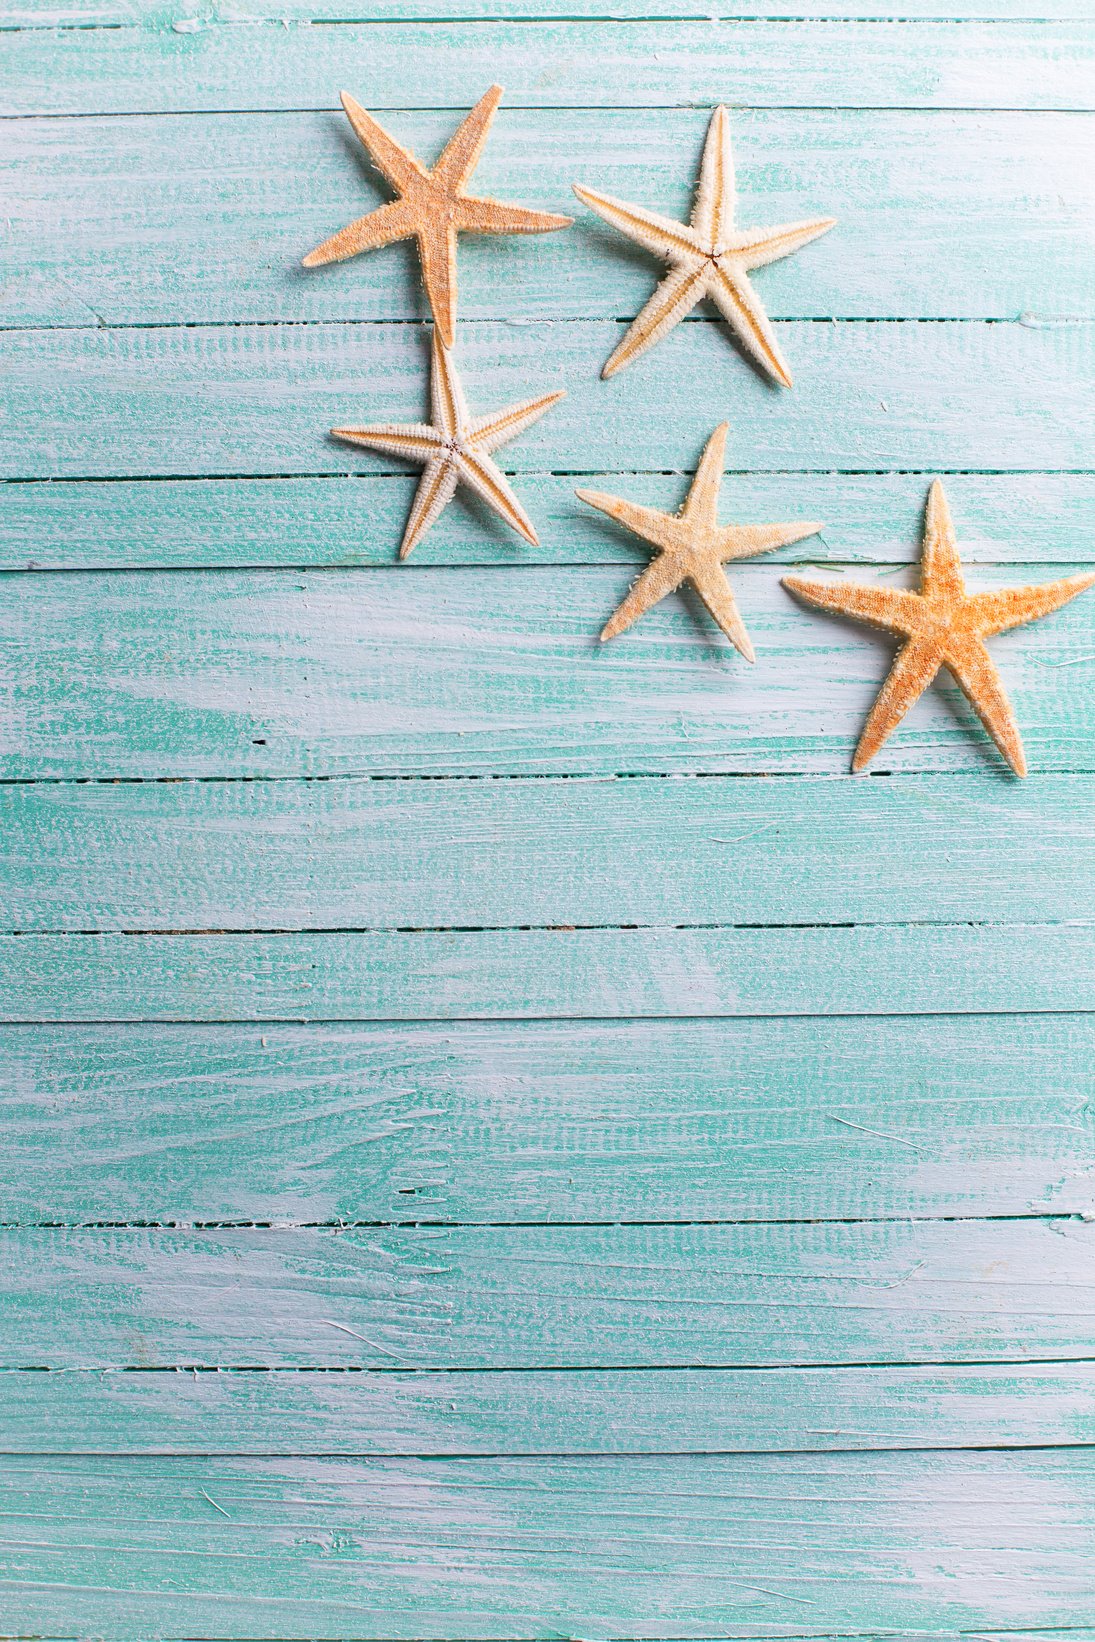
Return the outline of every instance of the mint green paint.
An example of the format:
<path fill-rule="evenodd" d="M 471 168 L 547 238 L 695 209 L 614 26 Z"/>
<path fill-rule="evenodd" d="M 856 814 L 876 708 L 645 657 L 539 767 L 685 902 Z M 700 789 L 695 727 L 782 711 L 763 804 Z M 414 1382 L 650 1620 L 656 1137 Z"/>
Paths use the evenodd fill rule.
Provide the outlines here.
<path fill-rule="evenodd" d="M 644 556 L 573 503 L 575 470 L 650 505 L 672 508 L 714 422 L 731 420 L 725 517 L 825 519 L 786 559 L 906 575 L 929 475 L 944 471 L 974 582 L 1039 580 L 1093 560 L 1092 17 L 1079 0 L 911 0 L 889 21 L 862 0 L 717 4 L 623 0 L 470 0 L 8 1 L 0 14 L 0 218 L 4 223 L 0 525 L 1 751 L 0 1074 L 5 1255 L 0 1265 L 0 1631 L 143 1642 L 514 1642 L 622 1638 L 1092 1637 L 1092 798 L 1094 603 L 995 644 L 1037 775 L 1012 782 L 952 690 L 929 693 L 868 781 L 844 772 L 891 647 L 790 604 L 772 560 L 732 572 L 760 660 L 747 670 L 678 599 L 601 654 L 593 637 Z M 462 248 L 460 365 L 475 409 L 563 385 L 569 400 L 506 454 L 543 539 L 532 552 L 459 505 L 409 566 L 392 564 L 411 482 L 324 439 L 332 423 L 424 410 L 422 318 L 412 261 L 398 249 L 304 277 L 300 251 L 382 197 L 333 103 L 345 83 L 429 158 L 490 78 L 510 87 L 477 180 L 503 197 L 566 208 L 575 178 L 682 213 L 710 104 L 730 101 L 745 222 L 834 211 L 839 231 L 757 278 L 798 379 L 791 395 L 766 388 L 712 323 L 690 323 L 622 379 L 596 373 L 656 270 L 584 218 L 566 235 Z M 625 771 L 731 780 L 573 781 Z"/>

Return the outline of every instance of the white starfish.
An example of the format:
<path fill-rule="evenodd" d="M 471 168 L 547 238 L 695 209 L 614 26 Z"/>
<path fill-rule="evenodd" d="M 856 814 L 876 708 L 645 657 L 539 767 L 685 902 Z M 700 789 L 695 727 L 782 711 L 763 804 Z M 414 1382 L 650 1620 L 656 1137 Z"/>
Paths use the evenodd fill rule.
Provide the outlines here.
<path fill-rule="evenodd" d="M 532 545 L 539 545 L 535 530 L 503 473 L 491 459 L 491 453 L 521 433 L 566 395 L 561 390 L 478 418 L 470 418 L 464 394 L 449 352 L 434 331 L 431 372 L 431 423 L 410 425 L 384 424 L 332 429 L 332 436 L 345 442 L 407 459 L 424 466 L 398 555 L 404 560 L 441 514 L 461 482 L 474 491 L 519 534 Z"/>
<path fill-rule="evenodd" d="M 714 112 L 707 132 L 696 196 L 689 225 L 574 184 L 574 194 L 612 226 L 670 264 L 670 269 L 601 370 L 606 379 L 655 344 L 706 296 L 712 298 L 745 349 L 780 384 L 791 387 L 792 378 L 778 346 L 770 322 L 747 277 L 750 271 L 794 252 L 835 225 L 835 218 L 815 219 L 768 228 L 741 230 L 734 227 L 736 193 L 727 109 L 720 105 Z"/>

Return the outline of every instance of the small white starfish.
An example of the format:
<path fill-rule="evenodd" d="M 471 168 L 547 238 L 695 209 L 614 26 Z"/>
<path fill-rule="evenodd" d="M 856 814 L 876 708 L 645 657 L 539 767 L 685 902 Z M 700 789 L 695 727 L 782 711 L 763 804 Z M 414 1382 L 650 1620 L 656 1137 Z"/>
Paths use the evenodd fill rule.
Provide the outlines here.
<path fill-rule="evenodd" d="M 792 253 L 835 226 L 835 218 L 816 219 L 762 229 L 734 230 L 736 192 L 727 109 L 719 105 L 710 120 L 690 225 L 575 185 L 573 193 L 612 226 L 671 265 L 669 271 L 604 366 L 601 375 L 608 378 L 661 339 L 706 295 L 714 301 L 744 348 L 777 381 L 789 388 L 793 380 L 778 346 L 770 322 L 747 278 L 749 272 Z"/>
<path fill-rule="evenodd" d="M 603 512 L 658 549 L 658 554 L 636 582 L 600 635 L 603 643 L 619 634 L 664 597 L 687 581 L 694 587 L 718 625 L 746 660 L 753 663 L 755 655 L 723 567 L 725 562 L 766 553 L 822 530 L 818 522 L 719 526 L 717 515 L 728 424 L 722 423 L 709 438 L 681 511 L 673 516 L 607 494 L 580 489 L 575 492 L 581 500 Z"/>
<path fill-rule="evenodd" d="M 404 560 L 441 514 L 461 483 L 466 484 L 530 544 L 539 545 L 535 530 L 501 470 L 491 459 L 491 453 L 524 431 L 565 395 L 562 390 L 477 418 L 471 418 L 451 356 L 435 330 L 432 348 L 431 383 L 431 423 L 410 425 L 385 424 L 331 429 L 332 436 L 347 443 L 405 458 L 424 466 L 398 555 Z"/>

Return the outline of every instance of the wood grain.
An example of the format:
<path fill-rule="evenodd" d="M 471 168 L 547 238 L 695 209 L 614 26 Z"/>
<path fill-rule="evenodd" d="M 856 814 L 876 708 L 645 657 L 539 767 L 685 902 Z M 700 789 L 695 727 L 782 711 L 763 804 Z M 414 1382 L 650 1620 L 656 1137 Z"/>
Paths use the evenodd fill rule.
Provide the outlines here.
<path fill-rule="evenodd" d="M 9 1162 L 0 1199 L 0 1222 L 412 1221 L 502 1222 L 697 1221 L 1088 1214 L 1092 1207 L 1092 1074 L 1095 1022 L 1090 1015 L 953 1017 L 408 1025 L 11 1027 L 0 1031 L 0 1114 Z"/>
<path fill-rule="evenodd" d="M 564 387 L 568 398 L 510 449 L 515 473 L 691 468 L 717 416 L 728 413 L 733 427 L 727 458 L 735 466 L 781 469 L 1086 471 L 1095 437 L 1095 324 L 805 323 L 777 328 L 797 379 L 793 394 L 769 386 L 739 358 L 718 325 L 701 320 L 682 325 L 652 359 L 605 384 L 596 373 L 622 332 L 618 324 L 588 321 L 512 325 L 466 323 L 457 360 L 473 412 Z M 425 410 L 424 358 L 429 339 L 417 326 L 317 324 L 0 333 L 0 366 L 7 380 L 8 417 L 0 427 L 0 477 L 281 476 L 380 470 L 381 460 L 330 442 L 326 430 L 366 411 L 373 420 L 405 420 Z M 642 395 L 655 381 L 661 414 L 650 417 Z"/>
<path fill-rule="evenodd" d="M 1080 1362 L 909 1368 L 470 1371 L 461 1372 L 373 1371 L 0 1371 L 0 1448 L 5 1454 L 216 1455 L 428 1455 L 691 1454 L 924 1450 L 962 1447 L 1023 1448 L 1090 1443 L 1095 1422 L 1095 1364 Z"/>
<path fill-rule="evenodd" d="M 407 475 L 361 474 L 307 478 L 236 480 L 13 482 L 0 486 L 0 569 L 148 569 L 392 565 L 417 481 Z M 808 540 L 765 558 L 768 564 L 827 561 L 861 564 L 917 562 L 927 478 L 920 474 L 733 473 L 724 482 L 723 516 L 743 520 L 815 516 L 828 522 L 821 542 Z M 1095 474 L 958 474 L 945 478 L 955 518 L 960 520 L 965 564 L 1021 564 L 1095 563 Z M 592 512 L 575 508 L 574 481 L 566 476 L 524 475 L 521 495 L 543 531 L 540 547 L 520 546 L 521 563 L 618 563 L 634 567 L 641 557 L 622 532 L 607 530 Z M 414 569 L 428 563 L 491 565 L 509 561 L 503 536 L 489 526 L 487 513 L 458 505 L 447 510 L 443 527 L 415 548 Z M 673 508 L 687 476 L 601 474 L 589 481 L 595 488 L 622 489 L 641 504 Z"/>
<path fill-rule="evenodd" d="M 949 22 L 768 22 L 634 20 L 497 24 L 489 34 L 489 72 L 506 86 L 506 110 L 529 107 L 567 109 L 708 105 L 782 106 L 1091 109 L 1095 104 L 1092 74 L 1095 36 L 1087 22 L 984 22 L 958 30 Z M 26 29 L 7 44 L 11 78 L 0 92 L 2 114 L 85 114 L 185 111 L 338 109 L 337 90 L 344 85 L 372 112 L 394 108 L 467 109 L 484 90 L 484 28 L 475 24 L 372 23 L 333 30 L 297 27 L 257 30 L 222 24 L 181 32 L 165 25 L 73 31 L 62 36 Z"/>
<path fill-rule="evenodd" d="M 1095 777 L 1038 776 L 1019 789 L 995 772 L 885 780 L 657 779 L 417 782 L 359 781 L 11 785 L 0 788 L 0 867 L 4 931 L 398 929 L 549 926 L 890 923 L 979 921 L 988 905 L 997 924 L 1095 920 Z"/>
<path fill-rule="evenodd" d="M 391 197 L 339 112 L 6 121 L 0 191 L 10 266 L 0 296 L 0 322 L 9 326 L 422 319 L 428 315 L 413 247 L 398 245 L 336 267 L 303 271 L 300 257 L 336 229 Z M 762 225 L 830 214 L 839 228 L 803 253 L 760 271 L 756 285 L 772 318 L 1092 318 L 1095 306 L 1089 271 L 1095 248 L 1095 114 L 798 110 L 735 112 L 733 127 L 742 223 Z M 531 373 L 516 391 L 522 398 L 559 345 L 514 326 L 530 319 L 617 320 L 636 313 L 655 285 L 659 264 L 615 235 L 571 196 L 574 181 L 679 217 L 689 210 L 707 109 L 523 110 L 503 106 L 475 176 L 486 194 L 579 215 L 574 229 L 532 238 L 465 237 L 460 250 L 461 318 L 497 320 L 495 351 Z M 431 160 L 453 130 L 454 112 L 396 110 L 383 116 L 393 132 Z M 575 357 L 602 401 L 600 340 Z M 379 339 L 345 338 L 372 384 Z M 733 389 L 750 375 L 721 334 L 708 348 L 733 366 Z M 646 381 L 671 377 L 682 357 L 676 343 L 665 363 L 644 368 Z M 417 414 L 424 366 L 416 356 L 406 386 Z M 797 399 L 811 367 L 795 332 Z M 572 430 L 565 447 L 570 460 L 583 442 Z M 758 404 L 774 405 L 774 391 L 761 384 Z M 333 71 L 326 102 L 347 76 Z M 278 80 L 295 97 L 295 77 Z M 32 30 L 8 39 L 38 41 Z"/>
<path fill-rule="evenodd" d="M 800 1224 L 235 1229 L 9 1229 L 2 1236 L 0 1367 L 173 1367 L 179 1365 L 448 1368 L 770 1366 L 1088 1358 L 1095 1305 L 1095 1225 L 1070 1219 Z"/>
<path fill-rule="evenodd" d="M 863 628 L 802 609 L 778 583 L 779 569 L 761 561 L 733 568 L 734 587 L 758 654 L 755 669 L 742 662 L 688 597 L 668 599 L 615 644 L 599 646 L 596 634 L 633 579 L 626 567 L 555 572 L 546 567 L 372 571 L 172 573 L 137 575 L 9 575 L 0 586 L 1 679 L 10 707 L 0 747 L 0 773 L 9 778 L 469 774 L 764 772 L 845 774 L 865 716 L 892 661 L 893 644 Z M 1032 770 L 1092 770 L 1095 745 L 1093 594 L 1044 620 L 993 641 L 992 652 L 1014 703 Z M 944 679 L 927 693 L 884 750 L 880 769 L 986 771 L 1001 780 L 997 755 L 955 686 Z M 981 567 L 971 586 L 1050 580 L 1070 567 Z"/>
<path fill-rule="evenodd" d="M 694 1017 L 809 1016 L 1091 1012 L 1095 1007 L 1095 932 L 1090 925 L 971 926 L 677 930 L 528 931 L 373 934 L 0 936 L 0 1019 L 7 1021 L 290 1021 Z"/>
<path fill-rule="evenodd" d="M 138 26 L 151 30 L 191 35 L 222 24 L 266 22 L 286 27 L 293 22 L 345 23 L 413 22 L 427 29 L 435 22 L 468 20 L 496 25 L 500 22 L 497 0 L 428 0 L 428 17 L 420 0 L 372 0 L 366 18 L 362 13 L 362 0 L 243 0 L 214 12 L 198 12 L 184 2 L 168 13 L 157 0 L 4 0 L 0 29 L 115 28 Z M 606 20 L 659 20 L 670 23 L 683 19 L 709 23 L 740 18 L 817 20 L 817 0 L 727 0 L 714 11 L 702 0 L 626 0 L 506 0 L 506 18 L 516 21 L 558 20 L 597 23 Z M 903 19 L 990 20 L 1090 20 L 1083 0 L 902 0 Z M 877 19 L 877 0 L 825 0 L 825 20 Z"/>

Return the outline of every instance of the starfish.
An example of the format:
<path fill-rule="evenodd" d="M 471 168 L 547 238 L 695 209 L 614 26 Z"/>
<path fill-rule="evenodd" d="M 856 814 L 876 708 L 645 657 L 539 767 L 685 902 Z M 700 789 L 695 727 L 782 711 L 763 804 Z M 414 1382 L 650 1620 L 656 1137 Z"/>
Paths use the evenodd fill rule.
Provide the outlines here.
<path fill-rule="evenodd" d="M 452 358 L 435 331 L 432 348 L 431 379 L 431 423 L 410 425 L 382 424 L 331 429 L 332 436 L 347 443 L 401 457 L 424 465 L 398 556 L 404 560 L 444 510 L 461 482 L 473 490 L 523 538 L 536 547 L 539 543 L 535 530 L 501 470 L 491 459 L 492 452 L 524 431 L 566 395 L 562 390 L 477 418 L 471 418 Z"/>
<path fill-rule="evenodd" d="M 574 184 L 574 194 L 612 226 L 670 264 L 670 269 L 601 370 L 606 379 L 657 342 L 707 295 L 714 301 L 745 349 L 777 381 L 790 388 L 792 380 L 766 314 L 748 280 L 748 272 L 792 253 L 836 225 L 832 217 L 761 229 L 734 229 L 735 183 L 727 110 L 721 105 L 714 111 L 706 137 L 697 191 L 689 225 Z"/>
<path fill-rule="evenodd" d="M 349 225 L 302 259 L 307 268 L 347 259 L 365 251 L 412 237 L 417 239 L 423 280 L 434 319 L 446 347 L 453 347 L 457 283 L 456 254 L 458 232 L 489 233 L 543 233 L 569 226 L 573 218 L 503 204 L 495 200 L 467 195 L 464 190 L 479 158 L 504 89 L 493 84 L 458 128 L 431 172 L 407 149 L 401 146 L 346 92 L 340 98 L 354 131 L 399 197 Z"/>
<path fill-rule="evenodd" d="M 855 772 L 864 767 L 945 665 L 952 674 L 1016 776 L 1025 776 L 1027 767 L 1018 727 L 998 673 L 983 642 L 986 637 L 1024 625 L 1057 610 L 1095 582 L 1095 573 L 1082 574 L 1043 584 L 967 594 L 958 549 L 943 486 L 937 479 L 930 488 L 926 512 L 919 592 L 868 585 L 817 583 L 798 576 L 783 577 L 783 585 L 808 603 L 898 634 L 904 642 L 868 717 L 851 764 Z"/>
<path fill-rule="evenodd" d="M 602 643 L 627 629 L 636 619 L 685 582 L 690 582 L 723 632 L 747 661 L 754 662 L 755 654 L 722 565 L 728 561 L 765 553 L 818 532 L 823 527 L 817 522 L 743 526 L 719 526 L 716 519 L 728 423 L 723 423 L 713 432 L 706 445 L 683 507 L 677 515 L 670 515 L 602 493 L 579 489 L 576 493 L 581 500 L 603 512 L 657 548 L 658 555 L 636 582 L 600 635 Z"/>

